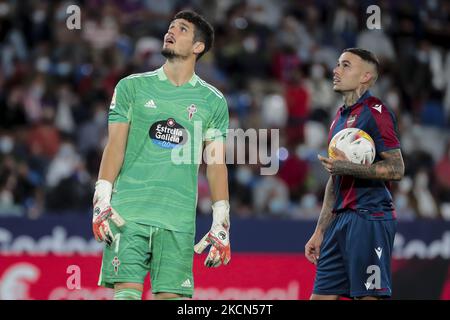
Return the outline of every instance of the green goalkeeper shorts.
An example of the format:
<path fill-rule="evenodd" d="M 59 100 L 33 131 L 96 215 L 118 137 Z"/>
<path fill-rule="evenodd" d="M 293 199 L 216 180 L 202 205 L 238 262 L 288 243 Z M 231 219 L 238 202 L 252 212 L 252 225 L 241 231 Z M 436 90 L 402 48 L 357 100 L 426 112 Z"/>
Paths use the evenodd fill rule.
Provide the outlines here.
<path fill-rule="evenodd" d="M 193 256 L 194 234 L 177 232 L 160 228 L 153 226 L 129 221 L 120 230 L 110 222 L 111 229 L 115 236 L 115 240 L 110 247 L 105 246 L 103 253 L 102 265 L 98 285 L 113 288 L 115 283 L 143 283 L 148 272 L 150 272 L 152 294 L 163 292 L 174 293 L 191 298 L 193 294 L 194 285 L 193 278 Z"/>

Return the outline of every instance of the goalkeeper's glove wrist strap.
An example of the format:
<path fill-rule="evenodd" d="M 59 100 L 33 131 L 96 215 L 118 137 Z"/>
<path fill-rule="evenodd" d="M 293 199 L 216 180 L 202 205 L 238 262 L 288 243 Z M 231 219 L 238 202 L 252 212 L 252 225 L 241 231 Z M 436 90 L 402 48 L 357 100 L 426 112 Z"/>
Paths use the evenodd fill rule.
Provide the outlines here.
<path fill-rule="evenodd" d="M 218 222 L 227 221 L 228 224 L 229 218 L 229 212 L 230 208 L 229 201 L 227 200 L 220 200 L 215 202 L 212 206 L 213 212 L 213 220 L 214 222 Z"/>
<path fill-rule="evenodd" d="M 102 179 L 101 179 L 96 182 L 95 189 L 98 199 L 102 201 L 106 201 L 109 202 L 111 198 L 112 192 L 112 183 L 106 180 Z"/>

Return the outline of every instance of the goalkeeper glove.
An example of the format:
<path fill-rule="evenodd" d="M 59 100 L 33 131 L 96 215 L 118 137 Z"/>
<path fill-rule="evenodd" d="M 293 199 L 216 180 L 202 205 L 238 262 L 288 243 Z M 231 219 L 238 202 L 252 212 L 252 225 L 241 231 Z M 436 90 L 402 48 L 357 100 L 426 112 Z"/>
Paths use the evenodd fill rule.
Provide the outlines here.
<path fill-rule="evenodd" d="M 96 240 L 100 242 L 104 241 L 109 246 L 115 241 L 115 237 L 110 228 L 109 221 L 110 220 L 118 227 L 122 227 L 125 223 L 122 217 L 111 207 L 110 202 L 112 191 L 112 184 L 106 180 L 97 180 L 95 190 L 93 201 L 93 232 Z"/>
<path fill-rule="evenodd" d="M 211 244 L 210 250 L 204 264 L 208 267 L 217 267 L 222 264 L 227 265 L 231 258 L 231 254 L 229 236 L 230 221 L 229 220 L 229 210 L 230 208 L 228 200 L 222 200 L 214 203 L 212 207 L 213 211 L 213 222 L 210 230 L 194 247 L 194 251 L 199 254 L 203 252 L 206 247 Z"/>

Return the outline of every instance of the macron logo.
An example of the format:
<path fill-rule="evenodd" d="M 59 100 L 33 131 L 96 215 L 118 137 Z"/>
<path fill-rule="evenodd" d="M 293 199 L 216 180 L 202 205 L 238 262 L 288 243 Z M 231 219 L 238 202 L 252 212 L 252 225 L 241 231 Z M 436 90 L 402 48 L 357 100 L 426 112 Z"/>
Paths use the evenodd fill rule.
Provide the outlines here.
<path fill-rule="evenodd" d="M 371 108 L 373 108 L 379 112 L 380 113 L 382 113 L 382 105 L 378 104 L 376 104 L 376 105 Z"/>
<path fill-rule="evenodd" d="M 367 282 L 365 284 L 366 290 L 370 290 L 368 289 L 370 288 L 372 284 Z"/>
<path fill-rule="evenodd" d="M 155 108 L 157 107 L 152 99 L 150 100 L 146 103 L 145 104 L 144 106 L 148 108 Z"/>
<path fill-rule="evenodd" d="M 186 279 L 181 285 L 181 287 L 185 287 L 188 288 L 192 287 L 191 281 L 188 279 Z"/>
<path fill-rule="evenodd" d="M 382 248 L 380 247 L 374 249 L 379 259 L 381 259 L 382 252 Z"/>

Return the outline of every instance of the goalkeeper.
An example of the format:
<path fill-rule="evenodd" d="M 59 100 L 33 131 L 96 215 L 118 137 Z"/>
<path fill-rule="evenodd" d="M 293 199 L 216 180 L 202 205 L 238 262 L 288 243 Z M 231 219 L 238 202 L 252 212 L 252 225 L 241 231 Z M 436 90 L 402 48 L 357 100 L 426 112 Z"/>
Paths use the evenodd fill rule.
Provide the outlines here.
<path fill-rule="evenodd" d="M 144 277 L 150 272 L 152 293 L 155 299 L 176 299 L 192 297 L 194 288 L 193 270 L 193 252 L 201 253 L 207 246 L 211 245 L 205 264 L 208 268 L 226 265 L 230 261 L 228 185 L 224 143 L 229 121 L 227 104 L 223 95 L 215 88 L 198 77 L 194 70 L 196 61 L 211 48 L 214 36 L 213 28 L 204 18 L 192 11 L 183 11 L 176 14 L 164 37 L 162 55 L 167 59 L 163 66 L 151 72 L 130 75 L 117 83 L 111 103 L 109 114 L 109 135 L 107 144 L 104 150 L 94 196 L 93 231 L 97 241 L 105 241 L 99 285 L 114 289 L 114 299 L 142 299 Z M 205 147 L 214 158 L 207 159 L 207 175 L 213 202 L 212 210 L 213 220 L 211 229 L 194 247 L 196 205 L 197 199 L 198 157 Z"/>

